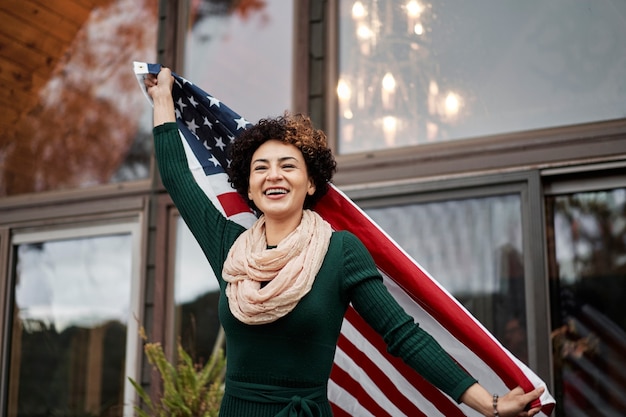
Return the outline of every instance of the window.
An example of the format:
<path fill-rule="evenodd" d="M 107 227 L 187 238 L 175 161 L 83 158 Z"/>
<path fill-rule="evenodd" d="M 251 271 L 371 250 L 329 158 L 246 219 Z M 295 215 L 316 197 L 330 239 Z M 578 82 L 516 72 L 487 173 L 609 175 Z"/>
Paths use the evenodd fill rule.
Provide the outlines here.
<path fill-rule="evenodd" d="M 2 108 L 19 114 L 14 123 L 3 122 L 2 141 L 0 145 L 0 197 L 47 191 L 75 189 L 120 182 L 149 179 L 152 146 L 150 105 L 141 93 L 132 69 L 133 60 L 151 61 L 155 59 L 157 27 L 157 1 L 115 0 L 111 1 L 64 2 L 59 4 L 20 2 L 7 9 L 12 20 L 6 26 L 21 29 L 12 33 L 17 37 L 12 39 L 10 51 L 25 51 L 10 58 L 16 83 L 10 90 L 16 100 Z"/>
<path fill-rule="evenodd" d="M 260 2 L 242 2 L 233 8 L 223 2 L 204 0 L 189 2 L 189 17 L 186 38 L 184 68 L 181 74 L 224 103 L 252 123 L 263 117 L 280 115 L 291 107 L 292 96 L 293 0 L 271 0 Z"/>
<path fill-rule="evenodd" d="M 466 178 L 453 178 L 428 182 L 390 182 L 376 187 L 372 185 L 351 188 L 344 190 L 360 207 L 438 282 L 458 300 L 506 347 L 516 356 L 527 364 L 545 381 L 550 380 L 548 303 L 544 288 L 545 284 L 543 231 L 542 216 L 542 206 L 539 173 L 513 173 Z"/>
<path fill-rule="evenodd" d="M 200 247 L 181 217 L 176 216 L 176 236 L 174 270 L 174 335 L 196 363 L 206 363 L 215 349 L 223 348 L 222 341 L 219 336 L 221 327 L 219 322 L 218 313 L 219 285 L 212 269 Z"/>
<path fill-rule="evenodd" d="M 520 195 L 507 195 L 390 206 L 367 209 L 367 214 L 378 224 L 432 276 L 453 295 L 513 353 L 524 362 L 528 363 L 528 348 L 526 323 L 524 255 Z"/>
<path fill-rule="evenodd" d="M 623 365 L 626 361 L 626 317 L 623 312 L 626 301 L 626 188 L 612 189 L 553 195 L 547 198 L 547 203 L 550 257 L 550 296 L 552 307 L 552 336 L 557 416 L 584 415 L 623 415 L 626 411 L 626 371 Z"/>
<path fill-rule="evenodd" d="M 10 349 L 7 406 L 9 416 L 68 415 L 115 416 L 130 415 L 135 396 L 127 377 L 138 379 L 136 359 L 138 354 L 141 290 L 139 268 L 139 231 L 136 223 L 121 223 L 75 229 L 34 232 L 16 232 L 12 242 L 15 260 L 10 281 L 13 285 L 9 302 L 11 314 L 8 325 Z"/>
<path fill-rule="evenodd" d="M 471 138 L 623 118 L 626 85 L 625 44 L 621 41 L 626 35 L 626 4 L 622 2 L 599 2 L 584 0 L 573 3 L 563 0 L 536 3 L 518 2 L 495 3 L 487 1 L 467 2 L 456 0 L 338 0 L 339 16 L 337 105 L 339 152 L 343 154 Z"/>

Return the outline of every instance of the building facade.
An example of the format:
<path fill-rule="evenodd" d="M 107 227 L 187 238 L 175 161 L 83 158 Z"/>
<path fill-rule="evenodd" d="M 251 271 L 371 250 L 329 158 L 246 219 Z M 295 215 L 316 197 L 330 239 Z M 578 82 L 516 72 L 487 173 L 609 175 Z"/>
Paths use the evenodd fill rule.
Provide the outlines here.
<path fill-rule="evenodd" d="M 76 415 L 131 416 L 135 395 L 128 376 L 155 390 L 154 376 L 142 352 L 142 335 L 162 343 L 171 356 L 178 341 L 201 363 L 220 342 L 216 285 L 206 262 L 161 184 L 152 159 L 150 107 L 132 74 L 132 60 L 162 62 L 219 98 L 251 121 L 288 110 L 310 114 L 316 125 L 326 131 L 338 161 L 335 184 L 350 197 L 516 355 L 546 381 L 557 400 L 555 415 L 623 415 L 626 411 L 626 320 L 622 310 L 626 297 L 626 49 L 624 45 L 626 6 L 588 1 L 496 5 L 491 2 L 366 0 L 236 1 L 64 0 L 58 8 L 28 0 L 0 8 L 3 23 L 2 41 L 11 47 L 0 48 L 0 75 L 4 88 L 0 141 L 0 414 L 10 416 Z"/>

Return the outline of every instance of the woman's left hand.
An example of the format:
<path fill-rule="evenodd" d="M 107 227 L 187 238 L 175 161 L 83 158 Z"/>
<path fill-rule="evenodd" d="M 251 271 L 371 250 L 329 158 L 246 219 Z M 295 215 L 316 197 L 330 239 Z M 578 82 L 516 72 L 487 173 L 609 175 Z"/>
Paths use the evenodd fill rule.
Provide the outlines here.
<path fill-rule="evenodd" d="M 498 399 L 497 406 L 498 412 L 501 417 L 530 417 L 540 413 L 541 407 L 528 408 L 533 402 L 539 398 L 544 391 L 543 387 L 537 388 L 527 393 L 520 387 L 516 387 L 508 393 Z"/>
<path fill-rule="evenodd" d="M 505 395 L 498 398 L 496 405 L 499 417 L 531 417 L 537 414 L 541 411 L 541 406 L 530 408 L 530 405 L 542 395 L 545 389 L 542 387 L 537 388 L 527 393 L 520 387 L 516 387 Z M 479 384 L 476 383 L 467 389 L 460 399 L 464 403 L 475 410 L 488 417 L 495 416 L 493 396 Z"/>

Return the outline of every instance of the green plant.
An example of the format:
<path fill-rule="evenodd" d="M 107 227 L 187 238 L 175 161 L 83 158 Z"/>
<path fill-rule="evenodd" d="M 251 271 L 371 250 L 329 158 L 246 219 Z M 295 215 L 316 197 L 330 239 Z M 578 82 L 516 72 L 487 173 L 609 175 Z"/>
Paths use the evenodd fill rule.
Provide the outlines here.
<path fill-rule="evenodd" d="M 154 402 L 144 389 L 134 379 L 128 378 L 146 407 L 135 406 L 138 417 L 217 417 L 224 391 L 223 386 L 224 373 L 226 361 L 222 349 L 215 350 L 205 365 L 194 364 L 190 356 L 179 343 L 177 348 L 178 358 L 176 365 L 170 363 L 165 355 L 160 343 L 145 343 L 144 350 L 150 364 L 154 366 L 160 375 L 163 383 L 162 395 Z"/>

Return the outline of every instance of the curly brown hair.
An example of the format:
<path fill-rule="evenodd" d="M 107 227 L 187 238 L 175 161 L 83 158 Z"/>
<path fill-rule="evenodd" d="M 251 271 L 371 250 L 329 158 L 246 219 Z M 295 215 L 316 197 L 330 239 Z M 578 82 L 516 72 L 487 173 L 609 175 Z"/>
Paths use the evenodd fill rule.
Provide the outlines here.
<path fill-rule="evenodd" d="M 251 159 L 255 151 L 264 143 L 269 140 L 278 140 L 285 143 L 294 145 L 301 151 L 306 164 L 309 177 L 313 180 L 315 187 L 314 195 L 307 195 L 304 204 L 304 209 L 312 208 L 328 191 L 328 186 L 336 169 L 336 163 L 333 155 L 327 144 L 327 138 L 323 131 L 315 128 L 308 116 L 301 114 L 290 114 L 286 112 L 283 116 L 261 119 L 258 123 L 244 131 L 231 145 L 229 152 L 230 165 L 228 169 L 229 180 L 231 184 L 246 201 L 251 208 L 258 211 L 257 207 L 248 197 Z"/>

